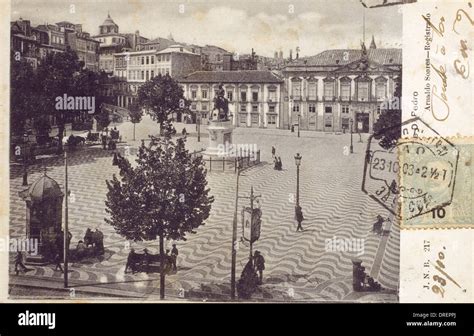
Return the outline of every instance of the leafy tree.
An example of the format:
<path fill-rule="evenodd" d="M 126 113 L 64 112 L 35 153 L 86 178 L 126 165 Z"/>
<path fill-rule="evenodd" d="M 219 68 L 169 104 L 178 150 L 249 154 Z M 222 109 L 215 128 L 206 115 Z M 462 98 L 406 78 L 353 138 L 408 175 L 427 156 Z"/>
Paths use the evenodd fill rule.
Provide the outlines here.
<path fill-rule="evenodd" d="M 384 102 L 385 107 L 381 109 L 381 113 L 378 119 L 374 124 L 374 138 L 378 140 L 382 148 L 388 149 L 397 143 L 398 140 L 401 136 L 401 103 L 402 81 L 400 76 L 395 88 L 394 97 L 390 102 Z"/>
<path fill-rule="evenodd" d="M 161 125 L 170 118 L 173 112 L 183 110 L 186 106 L 187 102 L 183 95 L 183 90 L 177 82 L 168 75 L 163 76 L 159 74 L 143 84 L 138 91 L 138 98 L 137 102 L 140 107 L 145 109 L 150 116 Z"/>
<path fill-rule="evenodd" d="M 94 117 L 96 119 L 99 129 L 100 130 L 101 130 L 109 125 L 111 121 L 110 120 L 109 113 L 106 108 L 102 107 L 104 106 L 102 104 L 97 112 L 96 110 L 96 113 Z"/>
<path fill-rule="evenodd" d="M 72 96 L 77 92 L 76 80 L 74 77 L 78 75 L 82 68 L 83 64 L 78 58 L 77 54 L 68 47 L 64 53 L 54 53 L 48 54 L 45 58 L 39 65 L 37 71 L 37 77 L 42 88 L 41 96 L 42 108 L 41 114 L 45 115 L 50 114 L 55 115 L 58 128 L 59 139 L 62 139 L 65 127 L 65 123 L 73 117 L 71 114 L 74 111 L 55 110 L 55 103 L 56 97 L 65 95 Z M 59 151 L 62 152 L 62 141 L 59 141 Z"/>
<path fill-rule="evenodd" d="M 204 165 L 201 157 L 192 155 L 185 147 L 185 137 L 179 138 L 174 143 L 170 136 L 171 126 L 169 122 L 163 122 L 164 138 L 151 137 L 150 146 L 141 146 L 138 152 L 136 162 L 134 166 L 126 159 L 119 156 L 118 161 L 118 166 L 120 170 L 120 179 L 114 175 L 112 180 L 106 182 L 108 188 L 106 204 L 106 211 L 111 217 L 105 221 L 113 226 L 117 233 L 130 240 L 137 241 L 153 241 L 159 238 L 159 249 L 161 258 L 160 281 L 160 297 L 164 298 L 165 282 L 164 266 L 165 262 L 164 243 L 165 239 L 186 240 L 187 233 L 193 233 L 208 218 L 214 197 L 209 196 Z"/>
<path fill-rule="evenodd" d="M 10 110 L 10 123 L 12 135 L 21 135 L 25 130 L 27 120 L 33 118 L 37 111 L 38 98 L 39 91 L 34 70 L 30 64 L 23 58 L 19 60 L 15 60 L 15 58 L 11 56 L 11 63 Z"/>
<path fill-rule="evenodd" d="M 130 120 L 133 124 L 133 140 L 135 140 L 135 128 L 136 124 L 140 122 L 142 118 L 143 114 L 143 112 L 141 108 L 135 103 L 131 103 L 133 104 L 129 105 L 129 112 Z"/>

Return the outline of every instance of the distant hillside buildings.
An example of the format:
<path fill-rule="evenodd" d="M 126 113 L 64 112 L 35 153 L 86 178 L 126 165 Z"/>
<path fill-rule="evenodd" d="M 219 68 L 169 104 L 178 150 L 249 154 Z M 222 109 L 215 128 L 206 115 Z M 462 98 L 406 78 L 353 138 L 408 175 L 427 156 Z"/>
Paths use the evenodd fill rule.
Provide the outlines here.
<path fill-rule="evenodd" d="M 217 46 L 209 45 L 202 46 L 176 42 L 171 34 L 166 38 L 147 39 L 138 33 L 122 33 L 109 14 L 99 27 L 99 34 L 91 37 L 89 33 L 82 31 L 82 26 L 65 21 L 32 27 L 30 21 L 20 19 L 11 23 L 11 49 L 16 56 L 20 55 L 35 67 L 49 53 L 63 52 L 68 47 L 76 51 L 86 68 L 96 71 L 103 71 L 110 75 L 107 82 L 103 84 L 103 91 L 115 104 L 115 109 L 125 109 L 135 100 L 141 84 L 159 74 L 172 76 L 182 85 L 186 96 L 191 102 L 191 110 L 200 115 L 204 120 L 210 117 L 216 88 L 222 83 L 229 101 L 232 120 L 236 127 L 271 127 L 289 129 L 299 121 L 301 130 L 336 132 L 347 130 L 353 125 L 354 131 L 371 132 L 385 102 L 392 99 L 397 84 L 400 80 L 402 68 L 402 49 L 391 49 L 377 48 L 373 37 L 368 50 L 363 43 L 360 49 L 341 49 L 324 51 L 314 56 L 301 58 L 297 47 L 294 60 L 291 49 L 288 58 L 284 58 L 281 50 L 275 52 L 274 58 L 258 56 L 252 48 L 251 54 L 237 55 Z"/>
<path fill-rule="evenodd" d="M 29 20 L 24 20 L 20 19 L 11 23 L 11 50 L 21 57 L 23 57 L 35 67 L 48 53 L 55 52 L 64 52 L 67 46 L 76 52 L 80 60 L 84 62 L 85 67 L 94 71 L 99 71 L 99 59 L 98 54 L 99 42 L 91 38 L 90 34 L 82 31 L 82 26 L 79 24 L 75 24 L 65 21 L 59 22 L 55 25 L 47 24 L 40 25 L 32 28 Z"/>

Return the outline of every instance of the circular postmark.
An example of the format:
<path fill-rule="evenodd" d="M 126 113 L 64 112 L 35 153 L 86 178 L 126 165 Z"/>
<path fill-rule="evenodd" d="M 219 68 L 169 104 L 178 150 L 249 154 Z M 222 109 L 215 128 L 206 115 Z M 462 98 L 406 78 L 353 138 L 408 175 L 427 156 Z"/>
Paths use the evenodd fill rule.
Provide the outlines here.
<path fill-rule="evenodd" d="M 452 202 L 455 182 L 457 165 L 459 153 L 453 144 L 441 136 L 418 118 L 407 121 L 398 126 L 403 137 L 387 146 L 382 146 L 378 140 L 381 134 L 375 134 L 369 139 L 367 149 L 362 190 L 400 219 L 410 219 L 444 207 Z"/>

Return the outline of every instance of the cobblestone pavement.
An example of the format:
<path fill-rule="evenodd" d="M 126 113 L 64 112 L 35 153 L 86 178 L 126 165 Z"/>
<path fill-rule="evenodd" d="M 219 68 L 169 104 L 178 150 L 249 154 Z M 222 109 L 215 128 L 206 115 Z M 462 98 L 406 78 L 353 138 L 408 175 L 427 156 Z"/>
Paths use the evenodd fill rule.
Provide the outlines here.
<path fill-rule="evenodd" d="M 388 217 L 389 213 L 361 191 L 366 135 L 362 144 L 354 134 L 354 154 L 345 156 L 350 140 L 350 134 L 333 134 L 302 132 L 300 138 L 286 130 L 243 129 L 238 127 L 234 132 L 234 143 L 256 144 L 261 151 L 261 164 L 251 167 L 242 174 L 240 181 L 240 193 L 249 195 L 251 185 L 257 194 L 261 194 L 260 204 L 263 212 L 261 238 L 253 246 L 265 256 L 264 284 L 254 298 L 258 300 L 379 301 L 396 302 L 399 274 L 399 231 L 395 224 L 391 226 L 389 236 L 380 237 L 369 233 L 377 214 Z M 107 189 L 105 181 L 119 171 L 112 163 L 112 153 L 94 146 L 71 152 L 69 162 L 69 186 L 75 202 L 69 204 L 69 220 L 73 247 L 83 236 L 86 228 L 99 228 L 104 234 L 105 256 L 71 264 L 70 283 L 77 291 L 88 291 L 105 295 L 155 300 L 159 292 L 159 274 L 124 274 L 128 247 L 125 240 L 104 222 L 104 202 Z M 210 219 L 184 242 L 179 242 L 178 272 L 166 277 L 166 294 L 169 299 L 175 298 L 225 300 L 230 296 L 231 241 L 235 191 L 235 175 L 231 168 L 224 172 L 214 169 L 208 173 L 209 186 L 215 198 Z M 23 296 L 26 291 L 22 287 L 61 287 L 62 274 L 49 266 L 30 266 L 31 270 L 16 277 L 11 267 L 11 296 Z M 18 238 L 25 235 L 25 204 L 17 193 L 22 190 L 21 167 L 12 164 L 10 181 L 11 211 L 10 237 Z M 382 284 L 384 291 L 376 293 L 355 293 L 352 289 L 352 258 L 360 258 L 370 274 Z M 43 174 L 43 166 L 48 167 L 48 175 L 58 181 L 62 188 L 64 179 L 62 158 L 44 158 L 30 169 L 29 183 L 33 182 Z M 296 168 L 293 158 L 297 151 L 302 154 L 300 200 L 306 219 L 303 223 L 304 232 L 296 232 L 293 201 L 296 188 Z M 146 118 L 137 127 L 136 141 L 132 141 L 131 124 L 127 123 L 119 126 L 128 144 L 121 144 L 119 150 L 123 151 L 126 146 L 135 147 L 145 135 L 156 132 L 157 126 Z M 327 251 L 325 240 L 334 238 L 363 239 L 363 253 Z M 190 135 L 187 143 L 191 151 L 207 146 L 207 133 L 204 126 L 200 144 L 194 133 L 194 125 L 185 125 Z M 249 248 L 241 243 L 238 250 L 237 273 L 238 278 L 248 257 Z M 283 171 L 273 170 L 271 154 L 271 145 L 275 145 L 283 163 Z M 143 244 L 130 244 L 137 249 L 147 247 L 155 254 L 157 250 L 157 242 Z M 31 288 L 32 295 L 42 295 L 43 291 Z M 72 290 L 63 292 L 64 297 L 70 297 Z M 249 204 L 241 198 L 239 207 Z M 178 133 L 183 125 L 177 125 Z"/>

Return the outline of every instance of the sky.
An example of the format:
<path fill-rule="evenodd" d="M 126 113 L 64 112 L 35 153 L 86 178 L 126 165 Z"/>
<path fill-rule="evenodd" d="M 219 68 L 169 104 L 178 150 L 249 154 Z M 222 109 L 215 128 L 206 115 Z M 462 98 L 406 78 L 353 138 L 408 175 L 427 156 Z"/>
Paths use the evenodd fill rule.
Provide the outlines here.
<path fill-rule="evenodd" d="M 31 21 L 33 25 L 66 21 L 83 24 L 83 30 L 95 35 L 109 12 L 113 20 L 119 27 L 121 33 L 130 33 L 139 30 L 141 35 L 148 38 L 166 37 L 171 33 L 176 41 L 203 45 L 207 44 L 216 45 L 240 54 L 250 53 L 252 47 L 258 55 L 273 56 L 275 51 L 283 51 L 286 58 L 291 48 L 295 56 L 296 47 L 300 48 L 300 56 L 311 56 L 328 49 L 359 48 L 363 33 L 363 15 L 364 9 L 359 0 L 169 0 L 28 0 L 12 0 L 12 21 L 21 18 Z M 369 44 L 373 34 L 378 47 L 401 48 L 402 34 L 402 15 L 399 10 L 399 5 L 381 8 L 365 9 L 366 25 L 366 43 Z"/>

